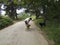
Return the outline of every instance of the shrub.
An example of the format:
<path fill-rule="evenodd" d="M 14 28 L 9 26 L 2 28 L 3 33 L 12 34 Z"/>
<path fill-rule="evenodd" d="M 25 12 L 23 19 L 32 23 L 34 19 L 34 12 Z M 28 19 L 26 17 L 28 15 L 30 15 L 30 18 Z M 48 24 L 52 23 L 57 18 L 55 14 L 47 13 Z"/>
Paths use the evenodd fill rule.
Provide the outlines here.
<path fill-rule="evenodd" d="M 28 15 L 26 14 L 21 14 L 23 15 L 18 15 L 18 20 L 22 20 L 28 17 Z"/>
<path fill-rule="evenodd" d="M 11 19 L 7 17 L 4 17 L 0 18 L 0 29 L 2 29 L 12 24 L 13 24 L 13 23 L 12 19 Z"/>
<path fill-rule="evenodd" d="M 46 32 L 43 34 L 46 34 L 49 40 L 51 40 L 52 39 L 55 43 L 55 45 L 60 45 L 60 23 L 55 21 L 47 21 L 46 24 L 46 26 L 42 28 L 42 31 Z M 39 20 L 36 20 L 35 22 L 38 27 L 39 27 L 39 24 L 37 23 L 41 22 L 40 18 Z"/>

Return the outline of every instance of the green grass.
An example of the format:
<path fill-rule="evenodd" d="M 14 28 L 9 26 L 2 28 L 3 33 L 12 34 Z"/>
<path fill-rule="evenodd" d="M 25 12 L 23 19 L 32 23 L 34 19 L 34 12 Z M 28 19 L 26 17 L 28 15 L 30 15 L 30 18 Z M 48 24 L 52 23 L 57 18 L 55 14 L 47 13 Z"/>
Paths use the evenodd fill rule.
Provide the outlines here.
<path fill-rule="evenodd" d="M 47 36 L 50 41 L 51 39 L 56 43 L 53 45 L 60 45 L 60 23 L 59 23 L 55 21 L 47 21 L 46 24 L 46 26 L 42 28 L 42 30 Z M 36 20 L 35 22 L 38 27 L 40 27 L 39 24 L 40 21 L 41 23 L 41 18 L 40 20 Z"/>

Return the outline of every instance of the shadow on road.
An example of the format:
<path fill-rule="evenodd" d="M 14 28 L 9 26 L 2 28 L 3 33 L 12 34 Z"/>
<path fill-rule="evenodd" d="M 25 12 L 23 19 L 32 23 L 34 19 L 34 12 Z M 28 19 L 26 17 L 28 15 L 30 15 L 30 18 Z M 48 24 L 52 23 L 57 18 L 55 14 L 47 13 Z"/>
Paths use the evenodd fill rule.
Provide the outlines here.
<path fill-rule="evenodd" d="M 33 28 L 29 28 L 29 29 L 24 30 L 26 31 L 35 31 L 35 29 Z"/>

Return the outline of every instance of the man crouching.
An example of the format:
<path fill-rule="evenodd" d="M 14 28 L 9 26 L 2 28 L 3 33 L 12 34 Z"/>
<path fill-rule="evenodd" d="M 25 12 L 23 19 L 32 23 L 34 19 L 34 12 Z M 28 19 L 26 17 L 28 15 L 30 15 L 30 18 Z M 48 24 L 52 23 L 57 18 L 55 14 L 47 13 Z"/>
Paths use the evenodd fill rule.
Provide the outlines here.
<path fill-rule="evenodd" d="M 25 23 L 28 30 L 31 25 L 28 23 L 33 19 L 31 18 L 26 18 L 25 21 Z"/>

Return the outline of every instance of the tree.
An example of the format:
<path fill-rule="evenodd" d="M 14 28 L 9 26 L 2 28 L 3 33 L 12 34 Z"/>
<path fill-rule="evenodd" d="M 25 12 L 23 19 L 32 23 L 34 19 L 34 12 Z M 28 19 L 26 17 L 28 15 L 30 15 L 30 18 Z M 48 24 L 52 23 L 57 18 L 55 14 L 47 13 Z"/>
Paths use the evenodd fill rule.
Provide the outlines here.
<path fill-rule="evenodd" d="M 8 15 L 9 15 L 10 18 L 15 19 L 16 18 L 17 19 L 16 7 L 17 5 L 13 3 L 15 2 L 11 1 L 9 4 L 9 6 L 8 4 L 6 10 Z"/>
<path fill-rule="evenodd" d="M 40 14 L 39 9 L 39 7 L 43 6 L 42 7 L 44 12 L 43 15 L 44 17 L 50 19 L 54 19 L 52 20 L 57 19 L 57 21 L 60 17 L 60 12 L 59 14 L 60 10 L 60 5 L 59 7 L 60 3 L 60 0 L 22 0 L 20 1 L 25 3 L 23 4 L 30 9 L 36 10 L 35 11 L 37 19 L 38 18 Z"/>
<path fill-rule="evenodd" d="M 16 9 L 17 5 L 20 5 L 24 7 L 27 8 L 28 11 L 30 12 L 30 10 L 33 10 L 33 11 L 31 11 L 31 12 L 34 12 L 36 14 L 36 18 L 38 18 L 41 14 L 40 14 L 40 9 L 41 7 L 43 8 L 43 11 L 44 12 L 43 15 L 45 18 L 48 18 L 48 19 L 57 19 L 58 20 L 60 18 L 60 13 L 59 12 L 60 12 L 60 0 L 9 0 L 9 3 L 8 0 L 4 0 L 4 1 L 3 0 L 0 0 L 0 1 L 3 1 L 3 2 L 8 2 L 8 5 L 7 5 L 8 6 L 7 8 L 9 8 L 7 9 L 7 12 L 9 12 L 10 15 L 9 16 L 14 17 L 16 13 L 13 12 L 16 12 L 15 8 Z M 9 12 L 10 10 L 11 12 Z M 7 4 L 7 3 L 4 3 Z M 16 15 L 17 18 L 17 15 Z M 16 5 L 16 4 L 18 4 Z M 10 9 L 8 10 L 8 9 Z M 13 16 L 12 15 L 13 15 Z"/>
<path fill-rule="evenodd" d="M 15 19 L 16 18 L 17 20 L 17 15 L 16 11 L 17 5 L 14 1 L 15 0 L 0 0 L 0 1 L 4 3 L 7 8 L 6 7 L 6 12 L 9 17 L 13 19 Z"/>
<path fill-rule="evenodd" d="M 28 8 L 34 10 L 35 14 L 36 14 L 36 18 L 38 18 L 40 16 L 40 12 L 39 8 L 42 6 L 44 6 L 47 2 L 47 0 L 42 0 L 44 1 L 40 0 L 22 0 L 20 1 L 25 3 L 23 4 Z"/>

